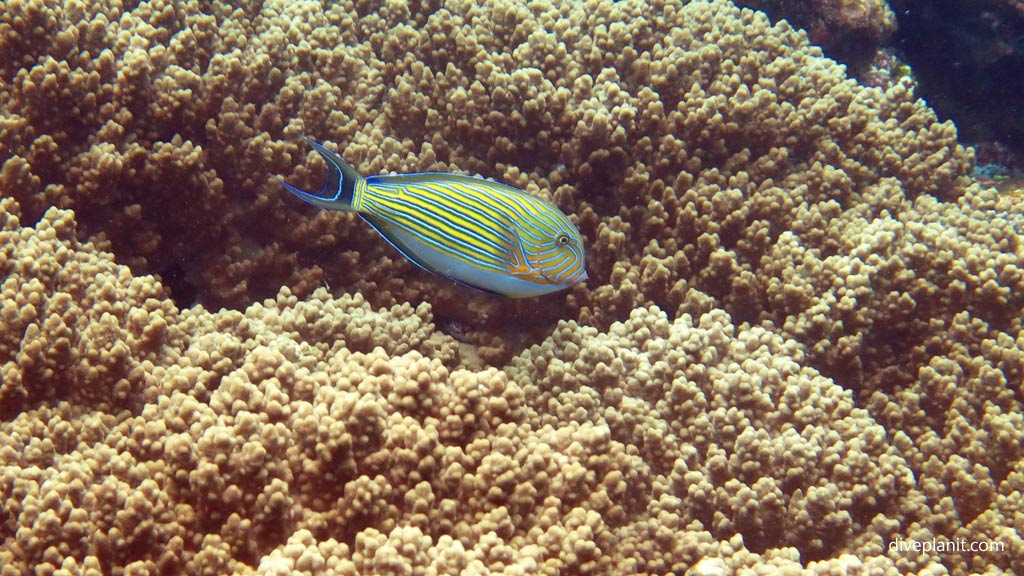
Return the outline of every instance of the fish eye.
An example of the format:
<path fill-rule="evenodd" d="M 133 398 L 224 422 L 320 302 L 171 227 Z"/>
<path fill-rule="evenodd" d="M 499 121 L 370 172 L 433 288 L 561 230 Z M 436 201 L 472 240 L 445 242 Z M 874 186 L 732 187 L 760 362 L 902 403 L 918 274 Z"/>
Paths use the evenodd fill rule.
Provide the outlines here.
<path fill-rule="evenodd" d="M 556 238 L 557 244 L 563 246 L 568 245 L 571 239 L 565 234 L 559 234 Z"/>

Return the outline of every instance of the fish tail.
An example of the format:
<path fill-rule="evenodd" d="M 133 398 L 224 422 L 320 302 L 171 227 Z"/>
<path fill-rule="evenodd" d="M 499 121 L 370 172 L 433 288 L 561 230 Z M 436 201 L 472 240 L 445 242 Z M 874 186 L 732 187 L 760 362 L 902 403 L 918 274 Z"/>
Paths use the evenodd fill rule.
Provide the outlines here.
<path fill-rule="evenodd" d="M 303 137 L 325 161 L 327 165 L 327 179 L 319 193 L 315 194 L 301 189 L 279 179 L 284 188 L 303 201 L 321 208 L 342 211 L 355 211 L 354 199 L 357 185 L 365 179 L 337 154 L 329 150 L 321 144 L 304 136 Z"/>

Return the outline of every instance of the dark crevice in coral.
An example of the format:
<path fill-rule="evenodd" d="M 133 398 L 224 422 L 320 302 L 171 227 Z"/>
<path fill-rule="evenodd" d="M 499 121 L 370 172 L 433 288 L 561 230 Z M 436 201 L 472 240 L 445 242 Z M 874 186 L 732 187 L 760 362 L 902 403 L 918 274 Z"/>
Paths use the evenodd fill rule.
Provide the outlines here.
<path fill-rule="evenodd" d="M 159 276 L 161 283 L 171 291 L 171 296 L 177 306 L 182 309 L 189 308 L 198 302 L 199 289 L 189 280 L 188 275 L 183 266 L 184 262 L 178 261 L 171 263 L 156 273 Z"/>

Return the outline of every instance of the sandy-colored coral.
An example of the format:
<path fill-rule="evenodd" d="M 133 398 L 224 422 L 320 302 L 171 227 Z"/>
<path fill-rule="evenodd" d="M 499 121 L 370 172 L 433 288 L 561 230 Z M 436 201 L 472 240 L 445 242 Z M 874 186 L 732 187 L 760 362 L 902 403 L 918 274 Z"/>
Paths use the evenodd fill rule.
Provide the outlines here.
<path fill-rule="evenodd" d="M 919 371 L 938 356 L 944 356 L 957 341 L 949 337 L 956 327 L 978 323 L 989 338 L 1001 333 L 1015 334 L 1024 328 L 1024 275 L 1019 216 L 1000 208 L 996 194 L 973 187 L 956 203 L 942 203 L 927 195 L 912 201 L 900 198 L 897 181 L 883 181 L 871 193 L 877 200 L 840 215 L 839 204 L 824 205 L 820 213 L 808 214 L 804 219 L 814 223 L 820 242 L 802 242 L 799 233 L 784 232 L 770 254 L 767 293 L 774 323 L 807 345 L 814 362 L 851 387 L 878 386 L 881 379 L 891 384 L 917 379 Z M 900 199 L 890 206 L 899 217 L 880 217 L 876 212 L 889 198 Z M 1017 376 L 1005 374 L 1011 383 Z"/>
<path fill-rule="evenodd" d="M 0 26 L 10 58 L 0 59 L 0 289 L 0 501 L 0 574 L 146 573 L 461 574 L 1021 573 L 1022 565 L 1024 314 L 1020 204 L 966 182 L 972 156 L 905 83 L 882 89 L 861 87 L 790 27 L 723 2 L 357 4 L 269 1 L 258 5 L 166 0 L 132 5 L 26 0 L 4 4 Z M 551 198 L 575 217 L 587 238 L 590 282 L 564 295 L 515 304 L 465 291 L 418 272 L 350 215 L 305 210 L 277 188 L 273 175 L 315 188 L 321 168 L 297 140 L 300 132 L 330 141 L 364 172 L 455 169 L 496 177 Z M 962 539 L 1006 547 L 986 552 L 903 552 L 891 542 Z"/>
<path fill-rule="evenodd" d="M 897 26 L 896 14 L 887 0 L 805 0 L 801 1 L 779 0 L 739 0 L 738 5 L 766 11 L 774 19 L 784 19 L 796 26 L 807 30 L 812 41 L 823 47 L 829 56 L 852 65 L 856 68 L 861 68 L 871 62 L 878 48 L 896 32 Z"/>
<path fill-rule="evenodd" d="M 259 10 L 221 2 L 145 2 L 129 10 L 115 4 L 31 0 L 12 5 L 0 22 L 20 56 L 1 63 L 3 131 L 0 143 L 10 153 L 0 172 L 0 190 L 17 198 L 31 221 L 53 204 L 76 209 L 83 232 L 105 234 L 119 258 L 138 272 L 159 273 L 179 303 L 244 306 L 286 284 L 300 297 L 325 284 L 335 291 L 360 291 L 377 306 L 430 299 L 441 325 L 467 341 L 492 347 L 488 360 L 505 361 L 521 345 L 491 342 L 493 332 L 518 332 L 535 341 L 565 313 L 606 326 L 648 301 L 673 312 L 688 285 L 722 298 L 738 318 L 754 318 L 763 304 L 762 259 L 794 221 L 794 208 L 834 201 L 849 209 L 883 178 L 898 178 L 905 196 L 955 197 L 971 156 L 957 145 L 953 126 L 940 123 L 906 84 L 884 91 L 859 86 L 785 23 L 773 27 L 764 15 L 722 2 L 618 2 L 560 3 L 454 2 L 440 5 L 265 2 Z M 279 189 L 276 175 L 315 188 L 322 177 L 321 164 L 298 137 L 303 133 L 328 142 L 364 173 L 434 169 L 484 174 L 550 197 L 577 218 L 588 240 L 591 290 L 526 306 L 471 293 L 417 270 L 351 215 L 312 211 Z M 750 300 L 753 311 L 732 303 Z"/>
<path fill-rule="evenodd" d="M 746 570 L 830 574 L 852 570 L 892 574 L 978 571 L 978 556 L 894 553 L 886 544 L 899 539 L 962 538 L 998 542 L 1012 552 L 982 558 L 989 570 L 1018 570 L 1022 540 L 1012 528 L 1021 490 L 1022 409 L 1012 387 L 1024 371 L 1024 337 L 984 339 L 992 329 L 966 311 L 951 321 L 957 339 L 910 382 L 894 379 L 855 394 L 807 365 L 813 351 L 771 326 L 739 325 L 707 295 L 693 289 L 675 320 L 655 306 L 635 308 L 626 321 L 602 330 L 563 321 L 543 343 L 522 353 L 503 369 L 460 369 L 460 345 L 435 329 L 429 304 L 374 310 L 359 296 L 332 297 L 322 288 L 303 301 L 284 288 L 277 297 L 238 311 L 179 310 L 152 277 L 135 277 L 96 246 L 75 240 L 73 214 L 51 209 L 33 229 L 21 226 L 14 200 L 2 201 L 5 289 L 20 288 L 5 305 L 4 318 L 28 324 L 5 327 L 3 407 L 8 418 L 0 427 L 0 493 L 6 513 L 0 561 L 9 573 L 75 571 L 293 574 L 652 573 L 729 574 Z M 929 199 L 918 208 L 966 229 L 986 194 L 977 190 L 943 214 Z M 80 310 L 60 329 L 35 329 L 73 302 L 105 302 L 112 293 L 120 296 L 95 316 Z M 28 363 L 26 349 L 55 351 Z M 59 364 L 69 354 L 80 371 Z"/>

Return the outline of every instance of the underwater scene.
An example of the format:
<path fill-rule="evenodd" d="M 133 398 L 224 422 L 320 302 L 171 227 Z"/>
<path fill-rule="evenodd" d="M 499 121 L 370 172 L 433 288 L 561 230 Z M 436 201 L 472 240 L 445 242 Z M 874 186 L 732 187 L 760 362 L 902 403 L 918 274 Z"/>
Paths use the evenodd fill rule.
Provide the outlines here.
<path fill-rule="evenodd" d="M 697 0 L 263 0 L 0 0 L 0 575 L 211 575 L 1003 575 L 1024 574 L 1024 134 L 1024 7 L 1016 0 L 949 3 L 872 0 L 757 1 Z"/>

